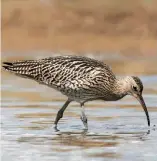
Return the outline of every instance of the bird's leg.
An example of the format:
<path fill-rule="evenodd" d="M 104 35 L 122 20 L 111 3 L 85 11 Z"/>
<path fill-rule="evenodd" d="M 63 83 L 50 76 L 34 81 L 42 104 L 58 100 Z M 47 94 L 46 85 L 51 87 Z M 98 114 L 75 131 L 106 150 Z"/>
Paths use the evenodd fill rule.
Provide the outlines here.
<path fill-rule="evenodd" d="M 63 117 L 63 114 L 65 110 L 71 101 L 69 98 L 58 112 L 54 123 L 55 124 L 55 128 L 57 128 L 57 124 L 59 120 Z"/>
<path fill-rule="evenodd" d="M 84 106 L 85 105 L 81 104 L 81 117 L 80 117 L 85 127 L 85 129 L 88 129 L 87 116 L 86 118 Z"/>

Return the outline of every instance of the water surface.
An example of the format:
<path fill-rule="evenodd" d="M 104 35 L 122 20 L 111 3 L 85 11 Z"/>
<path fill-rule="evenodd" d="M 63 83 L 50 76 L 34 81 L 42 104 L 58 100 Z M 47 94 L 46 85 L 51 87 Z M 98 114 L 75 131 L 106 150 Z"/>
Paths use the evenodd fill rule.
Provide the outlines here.
<path fill-rule="evenodd" d="M 147 59 L 143 61 L 139 58 L 130 58 L 117 55 L 113 57 L 104 56 L 103 59 L 100 55 L 96 58 L 103 60 L 111 65 L 113 69 L 119 76 L 135 74 L 140 76 L 144 84 L 144 91 L 143 96 L 147 105 L 150 116 L 151 124 L 149 129 L 147 125 L 146 117 L 140 104 L 133 98 L 129 96 L 119 101 L 113 102 L 94 101 L 86 103 L 85 106 L 86 113 L 88 117 L 89 129 L 88 131 L 85 130 L 80 119 L 80 113 L 81 113 L 79 104 L 75 102 L 71 103 L 64 113 L 64 117 L 59 122 L 58 127 L 59 131 L 54 130 L 53 125 L 57 112 L 66 100 L 66 97 L 52 89 L 32 81 L 17 77 L 9 73 L 2 71 L 2 84 L 1 88 L 2 92 L 1 125 L 2 147 L 1 155 L 3 161 L 35 161 L 33 160 L 42 161 L 81 161 L 105 161 L 156 161 L 157 159 L 157 92 L 157 66 L 156 64 L 157 58 Z M 5 53 L 1 60 L 28 59 L 28 57 L 22 57 L 18 55 L 8 54 Z M 39 54 L 32 58 L 44 57 Z M 89 57 L 95 57 L 92 55 L 88 54 Z M 130 68 L 132 64 L 134 64 L 133 68 Z"/>

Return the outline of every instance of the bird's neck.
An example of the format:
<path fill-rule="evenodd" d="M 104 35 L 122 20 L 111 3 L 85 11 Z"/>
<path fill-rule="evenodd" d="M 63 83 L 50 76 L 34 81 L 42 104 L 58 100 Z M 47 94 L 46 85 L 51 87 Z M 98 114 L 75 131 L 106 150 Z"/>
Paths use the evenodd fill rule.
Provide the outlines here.
<path fill-rule="evenodd" d="M 120 99 L 127 95 L 128 93 L 127 78 L 128 77 L 123 77 L 125 78 L 116 78 L 115 82 L 113 86 L 113 90 L 115 95 L 116 96 Z"/>

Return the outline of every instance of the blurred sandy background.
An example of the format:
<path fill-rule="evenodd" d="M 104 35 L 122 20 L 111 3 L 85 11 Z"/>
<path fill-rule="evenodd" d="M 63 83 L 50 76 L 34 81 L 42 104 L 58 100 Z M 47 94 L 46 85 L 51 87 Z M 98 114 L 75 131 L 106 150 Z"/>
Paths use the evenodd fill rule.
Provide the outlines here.
<path fill-rule="evenodd" d="M 146 55 L 150 54 L 152 55 L 157 54 L 157 0 L 84 0 L 2 0 L 2 52 L 12 51 L 16 52 L 39 51 L 39 50 L 46 51 L 61 51 L 84 52 L 88 51 L 97 52 L 119 52 L 123 54 L 139 54 Z"/>

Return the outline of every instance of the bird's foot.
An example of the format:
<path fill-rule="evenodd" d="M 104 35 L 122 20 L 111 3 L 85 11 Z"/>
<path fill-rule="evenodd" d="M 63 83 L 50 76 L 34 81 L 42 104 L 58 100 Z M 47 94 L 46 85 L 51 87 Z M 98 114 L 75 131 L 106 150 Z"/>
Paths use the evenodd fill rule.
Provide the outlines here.
<path fill-rule="evenodd" d="M 83 123 L 85 128 L 83 129 L 88 130 L 88 126 L 87 119 L 86 117 L 81 117 L 81 119 Z"/>
<path fill-rule="evenodd" d="M 55 124 L 54 129 L 56 132 L 60 130 L 57 128 L 57 124 Z"/>
<path fill-rule="evenodd" d="M 88 130 L 88 124 L 85 124 L 84 122 L 84 130 Z"/>

